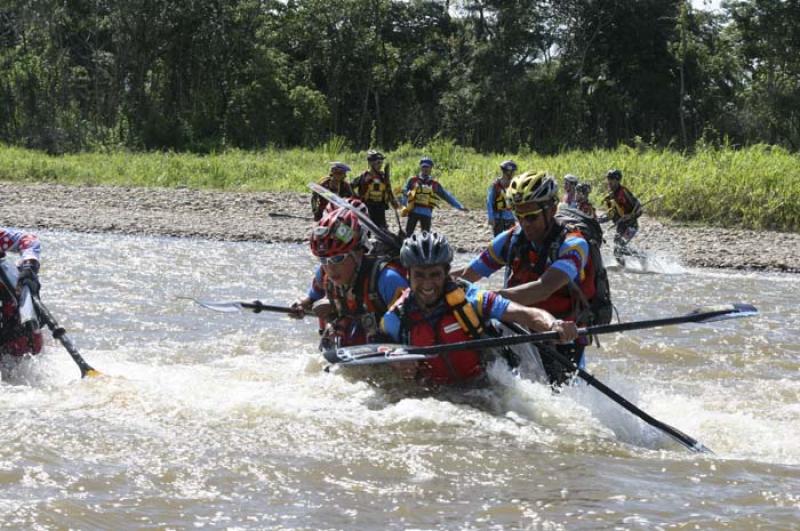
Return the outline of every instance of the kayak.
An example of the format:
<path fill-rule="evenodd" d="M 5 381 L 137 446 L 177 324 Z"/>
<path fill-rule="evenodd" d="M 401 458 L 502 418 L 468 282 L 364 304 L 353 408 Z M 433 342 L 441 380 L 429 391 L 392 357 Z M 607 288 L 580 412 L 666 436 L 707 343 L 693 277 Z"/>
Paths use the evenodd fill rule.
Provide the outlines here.
<path fill-rule="evenodd" d="M 387 374 L 386 367 L 392 367 L 401 373 L 404 366 L 408 368 L 410 363 L 417 363 L 437 357 L 437 354 L 427 354 L 410 353 L 406 351 L 406 346 L 395 343 L 375 343 L 369 344 L 331 349 L 323 352 L 324 360 L 330 364 L 328 371 L 332 369 L 374 381 L 374 376 Z M 523 379 L 545 383 L 548 381 L 539 353 L 533 343 L 524 343 L 502 348 L 494 347 L 483 350 L 485 368 L 494 363 L 505 363 L 514 376 Z M 518 335 L 505 325 L 497 321 L 492 321 L 492 326 L 499 333 L 498 337 Z"/>

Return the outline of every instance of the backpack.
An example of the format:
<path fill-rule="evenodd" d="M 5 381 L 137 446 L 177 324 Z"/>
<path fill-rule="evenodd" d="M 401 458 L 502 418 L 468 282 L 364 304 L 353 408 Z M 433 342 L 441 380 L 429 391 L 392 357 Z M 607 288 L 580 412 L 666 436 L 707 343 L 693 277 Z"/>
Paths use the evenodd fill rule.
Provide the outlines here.
<path fill-rule="evenodd" d="M 578 230 L 584 235 L 589 245 L 590 257 L 595 272 L 595 296 L 588 302 L 591 315 L 588 320 L 591 325 L 602 325 L 609 324 L 613 317 L 614 308 L 611 299 L 610 286 L 606 269 L 604 265 L 600 247 L 604 241 L 602 228 L 599 222 L 593 217 L 575 208 L 562 205 L 554 217 L 558 223 L 570 230 Z"/>

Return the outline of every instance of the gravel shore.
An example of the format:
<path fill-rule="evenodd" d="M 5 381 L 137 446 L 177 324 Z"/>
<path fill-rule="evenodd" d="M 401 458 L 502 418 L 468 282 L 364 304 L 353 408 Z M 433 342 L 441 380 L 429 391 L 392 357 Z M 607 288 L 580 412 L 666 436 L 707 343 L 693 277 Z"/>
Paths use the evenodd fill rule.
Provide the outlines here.
<path fill-rule="evenodd" d="M 37 230 L 44 229 L 203 238 L 234 241 L 300 242 L 305 240 L 310 226 L 309 194 L 256 192 L 227 192 L 184 189 L 72 186 L 0 182 L 0 190 L 6 199 L 6 206 L 0 215 L 2 225 Z M 634 242 L 639 249 L 667 253 L 687 266 L 731 268 L 800 273 L 800 234 L 696 226 L 645 217 L 640 220 L 641 230 Z M 447 234 L 460 251 L 475 252 L 483 248 L 492 238 L 483 210 L 460 213 L 447 207 L 434 213 L 433 227 Z M 397 229 L 393 214 L 387 212 L 391 229 Z"/>

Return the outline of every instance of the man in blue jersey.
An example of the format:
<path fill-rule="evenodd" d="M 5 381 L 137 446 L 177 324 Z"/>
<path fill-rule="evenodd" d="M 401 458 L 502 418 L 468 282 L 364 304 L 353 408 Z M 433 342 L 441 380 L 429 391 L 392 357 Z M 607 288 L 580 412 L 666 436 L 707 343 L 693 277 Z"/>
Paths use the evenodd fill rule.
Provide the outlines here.
<path fill-rule="evenodd" d="M 589 302 L 595 294 L 594 268 L 591 262 L 588 241 L 582 233 L 559 223 L 555 218 L 558 206 L 558 187 L 553 177 L 543 172 L 527 172 L 513 179 L 507 192 L 518 222 L 517 226 L 498 235 L 484 252 L 470 262 L 469 266 L 458 274 L 472 282 L 488 276 L 501 269 L 505 269 L 504 289 L 498 291 L 501 295 L 520 304 L 544 309 L 558 318 L 584 324 Z M 578 342 L 556 346 L 557 350 L 580 366 L 584 364 L 585 339 Z M 547 370 L 555 375 L 561 369 L 556 365 L 547 368 L 549 356 L 542 356 Z M 568 377 L 564 374 L 556 379 L 562 381 Z"/>
<path fill-rule="evenodd" d="M 408 269 L 410 285 L 384 316 L 381 325 L 383 332 L 395 341 L 416 346 L 429 346 L 460 342 L 484 337 L 490 320 L 495 319 L 507 323 L 517 323 L 537 332 L 556 330 L 563 340 L 569 341 L 578 336 L 574 322 L 558 320 L 546 311 L 516 304 L 491 291 L 484 291 L 467 282 L 453 282 L 448 275 L 453 257 L 453 251 L 445 236 L 438 233 L 423 232 L 409 237 L 404 241 L 400 254 L 401 263 Z M 414 364 L 411 375 L 426 383 L 451 385 L 472 382 L 484 374 L 485 360 L 481 352 L 473 350 L 460 350 L 442 354 L 438 357 Z"/>

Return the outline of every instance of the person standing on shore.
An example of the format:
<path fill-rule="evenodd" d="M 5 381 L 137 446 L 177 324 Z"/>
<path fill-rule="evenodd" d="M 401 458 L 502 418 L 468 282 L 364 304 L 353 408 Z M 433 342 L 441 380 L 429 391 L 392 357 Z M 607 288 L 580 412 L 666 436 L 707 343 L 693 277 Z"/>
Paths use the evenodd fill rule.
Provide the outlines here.
<path fill-rule="evenodd" d="M 501 176 L 495 179 L 488 189 L 487 198 L 487 208 L 488 222 L 493 231 L 494 236 L 513 226 L 516 222 L 513 212 L 510 207 L 506 198 L 506 190 L 517 169 L 517 164 L 512 160 L 506 160 L 500 164 Z"/>
<path fill-rule="evenodd" d="M 455 208 L 464 212 L 469 211 L 430 174 L 434 165 L 432 160 L 426 157 L 420 160 L 418 174 L 409 178 L 404 187 L 401 202 L 404 206 L 403 215 L 408 215 L 408 219 L 405 234 L 412 235 L 418 222 L 421 226 L 423 231 L 431 231 L 433 209 L 438 206 L 440 197 L 446 201 Z"/>
<path fill-rule="evenodd" d="M 383 332 L 395 341 L 414 346 L 429 346 L 454 343 L 488 336 L 490 320 L 494 319 L 509 324 L 520 324 L 534 332 L 557 331 L 563 340 L 570 341 L 577 337 L 577 329 L 574 323 L 559 320 L 544 310 L 519 305 L 506 299 L 494 292 L 482 290 L 466 281 L 452 281 L 449 275 L 454 252 L 446 237 L 436 232 L 423 232 L 412 235 L 405 240 L 400 252 L 401 264 L 408 269 L 410 285 L 384 316 L 381 325 Z M 485 373 L 485 354 L 476 350 L 462 350 L 443 354 L 438 357 L 420 362 L 411 362 L 402 372 L 424 384 L 444 385 L 477 383 Z"/>
<path fill-rule="evenodd" d="M 343 198 L 347 198 L 353 195 L 351 187 L 346 178 L 346 174 L 351 170 L 349 166 L 341 162 L 330 162 L 330 168 L 329 175 L 319 180 L 319 184 Z M 323 217 L 328 201 L 316 193 L 312 193 L 311 200 L 311 205 L 314 221 L 318 221 Z"/>
<path fill-rule="evenodd" d="M 564 186 L 565 192 L 561 202 L 566 205 L 573 208 L 577 206 L 576 192 L 576 188 L 579 182 L 579 180 L 577 176 L 570 174 L 566 174 L 564 177 Z"/>
<path fill-rule="evenodd" d="M 37 296 L 40 288 L 38 276 L 41 245 L 36 235 L 9 228 L 0 228 L 0 280 L 0 355 L 10 354 L 16 356 L 27 354 L 37 354 L 41 351 L 43 342 L 40 328 L 28 326 L 21 321 L 19 302 L 23 289 L 27 288 L 31 296 Z M 7 252 L 20 253 L 20 260 L 16 265 L 12 264 L 6 256 Z"/>
<path fill-rule="evenodd" d="M 597 220 L 596 210 L 589 198 L 592 188 L 590 183 L 584 183 L 586 182 L 578 184 L 576 188 L 576 195 L 577 209 Z"/>
<path fill-rule="evenodd" d="M 628 248 L 630 242 L 639 230 L 638 219 L 642 213 L 642 208 L 641 204 L 631 191 L 621 184 L 622 172 L 617 169 L 611 169 L 606 175 L 609 192 L 603 200 L 608 210 L 601 220 L 601 223 L 610 220 L 615 224 L 614 255 L 621 263 L 626 254 L 631 254 Z"/>
<path fill-rule="evenodd" d="M 388 207 L 396 209 L 400 208 L 392 191 L 388 174 L 382 168 L 385 158 L 383 154 L 375 150 L 370 150 L 367 154 L 369 169 L 352 181 L 351 187 L 357 197 L 366 204 L 370 219 L 382 229 L 388 229 L 386 218 L 386 211 Z"/>
<path fill-rule="evenodd" d="M 467 268 L 455 274 L 473 283 L 501 269 L 505 269 L 504 289 L 497 291 L 501 296 L 525 306 L 532 306 L 546 310 L 558 318 L 584 325 L 593 318 L 590 304 L 595 295 L 595 271 L 587 236 L 555 219 L 559 204 L 557 185 L 554 178 L 543 172 L 525 172 L 512 180 L 507 193 L 518 222 L 516 226 L 496 236 L 487 249 L 471 261 Z M 588 340 L 582 338 L 575 342 L 539 348 L 552 348 L 571 359 L 579 368 L 584 366 L 584 350 Z M 553 384 L 561 384 L 570 376 L 547 355 L 542 360 Z"/>

